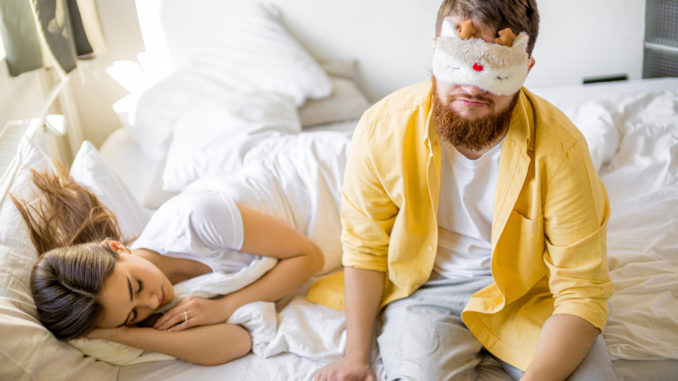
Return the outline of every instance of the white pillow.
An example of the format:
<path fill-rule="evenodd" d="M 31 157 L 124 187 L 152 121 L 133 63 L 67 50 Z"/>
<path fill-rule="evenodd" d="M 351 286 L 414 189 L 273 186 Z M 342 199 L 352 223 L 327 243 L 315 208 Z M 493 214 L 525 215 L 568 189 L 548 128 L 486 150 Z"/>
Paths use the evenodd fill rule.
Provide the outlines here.
<path fill-rule="evenodd" d="M 586 139 L 591 156 L 595 169 L 599 172 L 607 164 L 608 164 L 617 151 L 620 141 L 620 135 L 616 126 L 621 123 L 618 120 L 618 114 L 614 109 L 610 101 L 592 101 L 579 104 L 563 110 L 582 133 Z"/>
<path fill-rule="evenodd" d="M 24 135 L 19 144 L 18 149 L 12 163 L 3 176 L 2 186 L 0 192 L 0 295 L 10 297 L 29 305 L 33 303 L 29 285 L 29 280 L 31 269 L 37 258 L 37 253 L 31 241 L 28 228 L 9 196 L 8 192 L 29 203 L 40 195 L 33 183 L 30 167 L 40 171 L 51 170 L 51 163 L 43 151 L 44 142 L 37 137 L 35 143 Z"/>
<path fill-rule="evenodd" d="M 333 92 L 329 97 L 317 100 L 310 100 L 299 109 L 299 117 L 303 127 L 309 127 L 331 123 L 359 119 L 366 109 L 370 107 L 370 103 L 354 82 L 352 80 L 333 76 L 331 78 L 333 85 Z"/>
<path fill-rule="evenodd" d="M 223 23 L 224 29 L 221 34 L 216 36 L 214 45 L 203 49 L 203 54 L 196 55 L 196 62 L 203 65 L 204 69 L 212 69 L 216 79 L 229 84 L 238 89 L 247 91 L 260 90 L 283 93 L 292 97 L 299 107 L 308 98 L 315 99 L 328 96 L 332 89 L 331 82 L 325 72 L 309 53 L 291 36 L 281 23 L 280 12 L 275 6 L 267 3 L 249 6 L 240 14 L 227 15 Z"/>
<path fill-rule="evenodd" d="M 163 190 L 163 175 L 165 168 L 165 159 L 158 168 L 154 172 L 148 189 L 144 197 L 143 204 L 144 207 L 151 210 L 156 210 L 167 201 L 178 194 L 180 192 L 170 192 Z"/>
<path fill-rule="evenodd" d="M 328 96 L 332 90 L 332 83 L 321 67 L 286 30 L 281 23 L 278 10 L 271 5 L 250 5 L 244 11 L 224 15 L 223 27 L 204 38 L 203 45 L 190 60 L 167 77 L 139 95 L 133 95 L 116 106 L 122 120 L 134 120 L 132 131 L 135 141 L 147 155 L 158 159 L 164 155 L 176 121 L 182 112 L 210 99 L 229 93 L 265 91 L 289 95 L 299 107 L 308 98 L 316 99 Z"/>
<path fill-rule="evenodd" d="M 129 240 L 139 235 L 150 218 L 150 213 L 144 210 L 124 184 L 114 172 L 103 160 L 94 146 L 88 141 L 84 141 L 81 146 L 72 164 L 70 173 L 74 180 L 90 189 L 100 200 L 104 205 L 110 209 L 117 218 L 123 239 Z"/>
<path fill-rule="evenodd" d="M 244 163 L 244 157 L 249 147 L 258 143 L 249 136 L 267 136 L 271 134 L 293 134 L 299 132 L 301 128 L 296 106 L 289 96 L 275 93 L 255 92 L 219 98 L 204 102 L 184 112 L 177 122 L 173 140 L 167 154 L 163 176 L 163 191 L 178 192 L 186 185 L 199 177 L 206 167 L 219 167 L 224 175 L 239 169 Z"/>
<path fill-rule="evenodd" d="M 350 59 L 346 60 L 333 60 L 325 61 L 321 62 L 321 66 L 326 73 L 331 76 L 343 78 L 351 80 L 355 82 L 358 80 L 358 75 L 359 71 L 358 66 L 358 61 L 354 59 Z"/>
<path fill-rule="evenodd" d="M 37 257 L 37 253 L 31 242 L 27 226 L 7 194 L 7 190 L 27 201 L 33 200 L 37 196 L 29 167 L 39 170 L 50 168 L 50 161 L 42 151 L 44 144 L 39 134 L 32 140 L 22 138 L 12 164 L 3 176 L 0 187 L 0 335 L 2 339 L 2 349 L 0 353 L 0 380 L 31 380 L 54 379 L 85 380 L 115 380 L 117 376 L 117 369 L 109 365 L 84 357 L 82 353 L 58 340 L 45 328 L 38 321 L 29 286 L 30 271 Z"/>

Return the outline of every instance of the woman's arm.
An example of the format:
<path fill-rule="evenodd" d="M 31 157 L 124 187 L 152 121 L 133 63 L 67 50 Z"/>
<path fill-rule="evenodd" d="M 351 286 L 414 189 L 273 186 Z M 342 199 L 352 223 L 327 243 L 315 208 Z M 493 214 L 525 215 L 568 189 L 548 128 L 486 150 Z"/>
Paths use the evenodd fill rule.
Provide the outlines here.
<path fill-rule="evenodd" d="M 95 329 L 88 337 L 110 340 L 145 350 L 166 354 L 182 360 L 201 365 L 218 365 L 239 358 L 247 354 L 251 348 L 251 338 L 245 329 L 239 326 L 225 323 L 196 327 L 178 332 L 163 331 L 150 328 L 124 327 L 114 328 L 103 328 Z"/>
<path fill-rule="evenodd" d="M 300 286 L 322 267 L 324 261 L 321 251 L 313 242 L 300 232 L 280 219 L 266 213 L 238 204 L 242 216 L 244 229 L 244 239 L 242 252 L 273 257 L 281 259 L 275 267 L 255 282 L 242 289 L 216 300 L 208 300 L 196 298 L 185 299 L 159 319 L 154 328 L 180 330 L 199 325 L 206 325 L 226 321 L 235 310 L 241 306 L 256 301 L 276 301 L 287 295 Z M 184 310 L 189 319 L 185 321 Z"/>

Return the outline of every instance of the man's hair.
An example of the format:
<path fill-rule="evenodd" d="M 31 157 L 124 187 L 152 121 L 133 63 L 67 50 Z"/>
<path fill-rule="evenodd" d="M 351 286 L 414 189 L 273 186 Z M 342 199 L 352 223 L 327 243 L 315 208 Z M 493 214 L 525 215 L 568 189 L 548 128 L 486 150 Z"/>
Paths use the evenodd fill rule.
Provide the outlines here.
<path fill-rule="evenodd" d="M 436 21 L 436 38 L 440 35 L 443 20 L 447 17 L 452 15 L 456 15 L 462 18 L 462 20 L 473 19 L 487 27 L 498 31 L 509 27 L 516 35 L 522 32 L 526 32 L 529 36 L 529 40 L 527 49 L 527 53 L 531 55 L 535 44 L 539 29 L 539 16 L 536 3 L 536 0 L 444 0 L 439 9 Z"/>

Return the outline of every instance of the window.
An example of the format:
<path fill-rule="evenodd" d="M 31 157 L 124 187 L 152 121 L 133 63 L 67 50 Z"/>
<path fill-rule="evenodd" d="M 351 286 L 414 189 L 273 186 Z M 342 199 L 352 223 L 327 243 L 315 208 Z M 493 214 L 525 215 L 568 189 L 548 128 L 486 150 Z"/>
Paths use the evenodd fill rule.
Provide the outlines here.
<path fill-rule="evenodd" d="M 0 37 L 0 60 L 4 59 L 5 57 L 5 51 L 3 43 L 1 36 Z"/>
<path fill-rule="evenodd" d="M 643 78 L 669 77 L 678 76 L 678 1 L 651 0 L 646 3 L 646 23 Z"/>

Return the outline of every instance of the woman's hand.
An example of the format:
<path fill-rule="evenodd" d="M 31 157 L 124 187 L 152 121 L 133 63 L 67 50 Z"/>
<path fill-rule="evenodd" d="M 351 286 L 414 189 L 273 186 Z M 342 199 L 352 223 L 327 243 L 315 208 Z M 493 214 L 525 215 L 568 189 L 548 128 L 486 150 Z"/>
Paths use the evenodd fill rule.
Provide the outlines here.
<path fill-rule="evenodd" d="M 157 320 L 153 327 L 160 330 L 179 331 L 196 326 L 209 325 L 226 322 L 235 309 L 231 308 L 226 296 L 220 299 L 208 299 L 193 297 L 189 297 L 184 299 L 176 306 L 167 312 Z"/>

